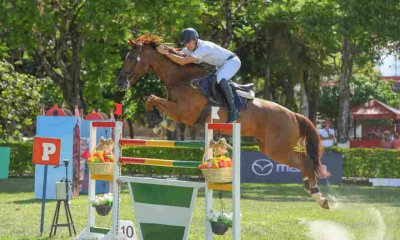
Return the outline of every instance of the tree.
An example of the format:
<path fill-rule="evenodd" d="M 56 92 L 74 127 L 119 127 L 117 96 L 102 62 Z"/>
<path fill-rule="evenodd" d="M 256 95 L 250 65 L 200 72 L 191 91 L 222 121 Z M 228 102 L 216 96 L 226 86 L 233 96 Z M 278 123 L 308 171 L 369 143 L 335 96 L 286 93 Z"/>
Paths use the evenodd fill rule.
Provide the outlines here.
<path fill-rule="evenodd" d="M 380 80 L 379 74 L 369 71 L 357 71 L 352 77 L 349 90 L 350 94 L 350 109 L 357 106 L 374 99 L 378 100 L 396 108 L 400 108 L 400 98 L 399 94 L 393 91 L 393 82 Z M 339 91 L 339 87 L 336 85 L 331 85 L 322 88 L 319 112 L 326 118 L 338 120 L 339 112 L 338 105 L 340 100 Z M 371 64 L 367 64 L 368 68 L 372 69 Z"/>
<path fill-rule="evenodd" d="M 77 104 L 81 107 L 86 108 L 85 92 L 90 97 L 101 95 L 98 86 L 106 85 L 114 79 L 119 57 L 119 46 L 126 38 L 128 27 L 129 15 L 132 5 L 130 1 L 86 1 L 82 0 L 64 1 L 54 1 L 43 0 L 39 1 L 2 1 L 0 10 L 1 24 L 4 28 L 4 39 L 11 50 L 21 48 L 30 58 L 38 61 L 41 66 L 37 73 L 42 71 L 54 81 L 62 90 L 63 97 L 70 107 Z M 90 91 L 83 91 L 86 85 Z M 96 103 L 96 100 L 90 102 Z"/>
<path fill-rule="evenodd" d="M 40 104 L 44 102 L 44 99 L 51 99 L 55 102 L 60 102 L 60 91 L 56 89 L 49 78 L 37 78 L 33 76 L 15 72 L 13 66 L 9 63 L 4 61 L 0 61 L 0 104 L 1 108 L 0 115 L 0 140 L 8 141 L 13 139 L 20 140 L 24 134 L 29 133 L 33 128 L 34 121 L 39 112 Z"/>
<path fill-rule="evenodd" d="M 350 82 L 353 71 L 353 66 L 355 62 L 364 62 L 376 59 L 380 49 L 388 47 L 390 43 L 399 42 L 400 30 L 395 26 L 400 19 L 400 7 L 397 0 L 388 0 L 384 1 L 378 0 L 372 0 L 367 2 L 354 0 L 336 0 L 338 12 L 336 19 L 337 38 L 341 43 L 341 66 L 339 78 L 339 105 L 338 128 L 338 142 L 343 143 L 347 142 L 348 138 L 350 115 Z"/>

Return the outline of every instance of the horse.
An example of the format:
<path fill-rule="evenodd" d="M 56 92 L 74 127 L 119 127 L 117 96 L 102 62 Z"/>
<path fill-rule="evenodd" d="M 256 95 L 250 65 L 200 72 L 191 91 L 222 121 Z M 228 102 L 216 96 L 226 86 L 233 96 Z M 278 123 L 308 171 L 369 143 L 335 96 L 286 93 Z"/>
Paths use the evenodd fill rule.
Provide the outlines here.
<path fill-rule="evenodd" d="M 261 152 L 276 162 L 300 169 L 303 175 L 304 189 L 322 208 L 329 209 L 329 201 L 319 191 L 317 184 L 317 178 L 326 178 L 331 175 L 322 164 L 321 157 L 323 152 L 320 137 L 313 123 L 303 115 L 296 113 L 276 103 L 258 98 L 247 102 L 245 107 L 241 111 L 241 116 L 237 122 L 241 124 L 241 136 L 252 136 L 256 138 Z M 164 45 L 159 37 L 146 34 L 134 40 L 128 40 L 131 48 L 126 57 L 116 80 L 116 84 L 119 90 L 123 91 L 137 83 L 143 74 L 151 72 L 158 76 L 162 83 L 166 88 L 169 96 L 165 99 L 151 94 L 146 100 L 146 112 L 150 113 L 156 108 L 168 115 L 176 122 L 180 122 L 187 125 L 192 126 L 197 122 L 202 111 L 208 102 L 207 98 L 197 89 L 193 88 L 190 82 L 194 79 L 201 79 L 209 73 L 205 68 L 196 64 L 178 65 L 157 51 L 156 47 L 160 45 L 164 46 L 172 53 L 179 54 L 181 53 Z M 212 122 L 225 122 L 227 118 L 227 108 L 220 108 L 218 112 L 220 119 Z M 303 146 L 306 154 L 300 154 L 295 150 L 295 146 Z M 209 113 L 205 121 L 210 122 L 211 117 Z M 221 133 L 229 135 L 231 133 L 222 131 Z"/>

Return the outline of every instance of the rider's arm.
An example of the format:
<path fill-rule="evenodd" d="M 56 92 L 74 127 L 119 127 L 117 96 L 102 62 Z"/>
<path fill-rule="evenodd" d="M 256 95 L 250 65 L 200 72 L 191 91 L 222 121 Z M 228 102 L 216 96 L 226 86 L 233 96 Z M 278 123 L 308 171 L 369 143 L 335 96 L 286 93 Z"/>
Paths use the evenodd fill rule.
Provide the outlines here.
<path fill-rule="evenodd" d="M 176 63 L 180 65 L 183 65 L 195 62 L 197 61 L 197 59 L 191 56 L 182 56 L 176 55 L 172 53 L 171 53 L 162 46 L 158 46 L 157 49 L 158 52 L 165 55 L 166 56 L 171 60 Z"/>
<path fill-rule="evenodd" d="M 197 59 L 191 56 L 187 56 L 183 57 L 175 55 L 176 54 L 169 53 L 167 54 L 165 54 L 169 59 L 176 63 L 180 65 L 183 65 L 195 62 L 197 61 Z"/>

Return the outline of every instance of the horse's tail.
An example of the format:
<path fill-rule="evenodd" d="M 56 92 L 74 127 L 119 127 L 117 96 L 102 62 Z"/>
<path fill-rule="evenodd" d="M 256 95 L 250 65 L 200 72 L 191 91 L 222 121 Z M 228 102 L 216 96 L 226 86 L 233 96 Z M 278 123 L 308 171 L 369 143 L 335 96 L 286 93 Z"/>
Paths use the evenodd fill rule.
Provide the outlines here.
<path fill-rule="evenodd" d="M 295 113 L 296 118 L 299 125 L 300 135 L 301 138 L 306 140 L 305 143 L 306 148 L 307 156 L 311 160 L 313 164 L 313 168 L 317 177 L 322 178 L 326 178 L 330 176 L 330 173 L 323 167 L 321 159 L 323 150 L 320 138 L 317 130 L 313 123 L 307 118 L 301 114 Z"/>

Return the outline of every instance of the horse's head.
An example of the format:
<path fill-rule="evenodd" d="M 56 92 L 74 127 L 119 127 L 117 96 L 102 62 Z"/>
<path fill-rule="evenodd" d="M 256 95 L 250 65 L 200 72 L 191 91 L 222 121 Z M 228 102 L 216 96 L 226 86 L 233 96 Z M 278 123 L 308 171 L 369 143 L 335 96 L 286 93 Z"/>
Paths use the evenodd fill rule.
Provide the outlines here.
<path fill-rule="evenodd" d="M 116 82 L 118 89 L 121 91 L 127 90 L 131 85 L 136 83 L 142 75 L 148 71 L 150 64 L 149 60 L 150 55 L 154 55 L 155 49 L 150 46 L 139 41 L 135 41 L 129 40 L 129 44 L 131 48 L 125 59 L 121 70 L 118 75 Z"/>

